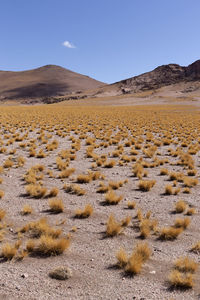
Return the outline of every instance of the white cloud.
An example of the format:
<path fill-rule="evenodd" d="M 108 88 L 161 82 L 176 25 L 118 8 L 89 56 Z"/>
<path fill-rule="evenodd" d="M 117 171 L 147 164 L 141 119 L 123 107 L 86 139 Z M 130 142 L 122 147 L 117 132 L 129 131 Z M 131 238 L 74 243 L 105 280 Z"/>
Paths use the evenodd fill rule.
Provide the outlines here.
<path fill-rule="evenodd" d="M 68 48 L 76 48 L 73 44 L 68 41 L 64 41 L 62 45 Z"/>

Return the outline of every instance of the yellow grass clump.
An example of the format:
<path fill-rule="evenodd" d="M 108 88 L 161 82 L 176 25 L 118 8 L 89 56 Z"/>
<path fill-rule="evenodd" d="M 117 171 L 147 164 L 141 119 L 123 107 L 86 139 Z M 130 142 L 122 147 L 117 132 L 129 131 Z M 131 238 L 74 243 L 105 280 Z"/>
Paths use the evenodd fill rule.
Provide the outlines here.
<path fill-rule="evenodd" d="M 156 181 L 154 180 L 141 180 L 140 179 L 139 184 L 138 186 L 140 190 L 145 192 L 150 191 L 151 188 L 155 185 Z"/>
<path fill-rule="evenodd" d="M 56 197 L 58 195 L 59 191 L 58 189 L 54 187 L 54 188 L 51 189 L 48 195 L 48 197 Z"/>
<path fill-rule="evenodd" d="M 163 167 L 160 171 L 160 175 L 168 175 L 169 173 L 168 169 L 164 168 Z"/>
<path fill-rule="evenodd" d="M 172 288 L 189 289 L 193 287 L 194 285 L 194 283 L 193 274 L 189 273 L 182 273 L 176 270 L 174 270 L 170 273 L 169 278 L 169 283 Z"/>
<path fill-rule="evenodd" d="M 138 243 L 132 254 L 128 260 L 128 261 L 125 267 L 125 271 L 130 274 L 133 275 L 135 275 L 141 272 L 143 264 L 148 260 L 152 252 L 147 243 Z"/>
<path fill-rule="evenodd" d="M 74 168 L 69 168 L 67 169 L 66 169 L 60 172 L 59 177 L 60 178 L 67 178 L 76 171 L 75 170 Z"/>
<path fill-rule="evenodd" d="M 200 241 L 197 242 L 197 243 L 192 246 L 191 251 L 197 254 L 200 254 Z"/>
<path fill-rule="evenodd" d="M 116 263 L 118 264 L 120 268 L 122 268 L 126 266 L 128 261 L 128 256 L 126 252 L 122 247 L 117 253 L 116 256 L 118 262 Z"/>
<path fill-rule="evenodd" d="M 128 209 L 134 209 L 136 205 L 135 201 L 128 201 L 128 205 L 127 203 Z"/>
<path fill-rule="evenodd" d="M 53 213 L 60 213 L 64 211 L 64 205 L 62 199 L 54 198 L 52 199 L 50 199 L 49 202 L 50 211 Z"/>
<path fill-rule="evenodd" d="M 186 202 L 182 200 L 179 200 L 175 205 L 175 212 L 178 213 L 182 213 L 186 210 L 187 206 Z"/>
<path fill-rule="evenodd" d="M 5 191 L 0 190 L 0 199 L 2 199 L 3 198 L 5 193 L 3 192 Z"/>
<path fill-rule="evenodd" d="M 166 227 L 162 228 L 159 236 L 159 239 L 164 240 L 174 240 L 182 233 L 183 229 L 182 227 L 177 228 L 170 226 L 171 227 Z"/>
<path fill-rule="evenodd" d="M 79 174 L 81 175 L 78 175 L 76 180 L 77 182 L 82 184 L 85 183 L 89 183 L 92 179 L 90 175 L 83 174 Z"/>
<path fill-rule="evenodd" d="M 8 159 L 4 162 L 3 167 L 6 168 L 11 168 L 13 165 L 13 161 L 10 159 Z"/>
<path fill-rule="evenodd" d="M 110 190 L 110 186 L 107 186 L 102 182 L 101 181 L 97 190 L 97 193 L 106 193 Z"/>
<path fill-rule="evenodd" d="M 105 196 L 105 203 L 109 205 L 115 205 L 119 203 L 123 198 L 123 196 L 122 195 L 118 196 L 113 190 L 109 191 L 108 191 Z"/>
<path fill-rule="evenodd" d="M 195 214 L 196 213 L 196 209 L 193 207 L 190 208 L 189 207 L 186 213 L 186 215 L 190 216 Z"/>
<path fill-rule="evenodd" d="M 83 210 L 80 209 L 76 210 L 75 215 L 76 218 L 87 218 L 93 214 L 93 207 L 89 204 L 87 204 Z"/>
<path fill-rule="evenodd" d="M 52 256 L 61 255 L 70 245 L 70 240 L 65 238 L 53 238 L 50 236 L 42 235 L 38 241 L 32 241 L 34 240 L 28 241 L 28 242 L 26 247 L 29 254 L 34 255 L 47 257 L 48 256 Z"/>
<path fill-rule="evenodd" d="M 174 268 L 181 272 L 185 272 L 185 273 L 187 272 L 192 273 L 196 272 L 196 271 L 198 267 L 198 265 L 194 260 L 187 257 L 180 257 L 180 258 L 176 260 L 174 264 Z"/>
<path fill-rule="evenodd" d="M 47 190 L 44 186 L 43 188 L 40 184 L 33 185 L 35 184 L 31 184 L 27 186 L 26 189 L 27 194 L 32 197 L 37 198 L 41 198 L 45 196 L 47 192 Z"/>
<path fill-rule="evenodd" d="M 106 162 L 105 161 L 104 167 L 107 168 L 113 168 L 116 164 L 115 160 L 111 160 Z"/>
<path fill-rule="evenodd" d="M 27 232 L 30 233 L 31 237 L 38 238 L 42 235 L 45 235 L 50 236 L 53 238 L 57 238 L 59 237 L 61 233 L 61 229 L 56 229 L 50 226 L 45 218 L 41 218 L 41 219 L 37 221 L 31 222 L 27 224 L 20 229 L 20 232 L 25 233 Z"/>
<path fill-rule="evenodd" d="M 3 209 L 0 209 L 0 221 L 5 217 L 6 213 Z"/>
<path fill-rule="evenodd" d="M 17 248 L 9 243 L 6 243 L 6 244 L 2 246 L 1 253 L 1 257 L 2 257 L 7 260 L 11 260 L 13 259 L 17 252 Z"/>
<path fill-rule="evenodd" d="M 197 178 L 193 178 L 185 177 L 183 183 L 184 181 L 184 186 L 186 187 L 190 187 L 188 188 L 196 186 L 198 183 L 198 179 Z"/>
<path fill-rule="evenodd" d="M 189 217 L 184 217 L 186 218 L 178 218 L 175 220 L 174 227 L 179 228 L 181 228 L 185 230 L 190 224 L 191 221 Z"/>
<path fill-rule="evenodd" d="M 121 223 L 118 223 L 113 215 L 110 215 L 109 219 L 108 220 L 106 230 L 106 234 L 108 237 L 112 237 L 117 235 L 121 233 L 122 232 L 122 228 Z"/>
<path fill-rule="evenodd" d="M 26 215 L 31 214 L 33 210 L 31 206 L 29 205 L 24 205 L 24 206 L 21 212 L 22 215 Z"/>

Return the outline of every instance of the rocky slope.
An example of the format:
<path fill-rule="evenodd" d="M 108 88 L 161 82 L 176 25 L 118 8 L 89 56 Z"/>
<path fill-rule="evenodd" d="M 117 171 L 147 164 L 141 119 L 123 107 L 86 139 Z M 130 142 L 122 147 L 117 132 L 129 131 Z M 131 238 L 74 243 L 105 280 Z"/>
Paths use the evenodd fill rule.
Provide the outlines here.
<path fill-rule="evenodd" d="M 141 75 L 126 79 L 111 85 L 110 88 L 121 90 L 123 94 L 124 93 L 137 92 L 147 90 L 157 89 L 161 87 L 178 83 L 182 82 L 195 81 L 200 80 L 200 59 L 193 63 L 186 67 L 183 67 L 177 64 L 171 64 L 160 66 L 150 72 L 145 73 Z"/>

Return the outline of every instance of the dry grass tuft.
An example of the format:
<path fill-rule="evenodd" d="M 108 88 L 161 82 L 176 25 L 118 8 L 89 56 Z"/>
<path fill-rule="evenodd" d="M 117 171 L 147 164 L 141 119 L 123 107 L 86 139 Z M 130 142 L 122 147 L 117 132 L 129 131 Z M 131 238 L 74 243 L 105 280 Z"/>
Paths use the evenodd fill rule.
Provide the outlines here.
<path fill-rule="evenodd" d="M 36 198 L 42 198 L 46 195 L 47 191 L 48 190 L 44 187 L 43 187 L 39 184 L 33 185 L 35 184 L 31 184 L 27 186 L 26 187 L 26 191 L 29 196 Z"/>
<path fill-rule="evenodd" d="M 184 230 L 189 226 L 191 221 L 189 217 L 184 217 L 186 218 L 178 218 L 175 220 L 174 227 L 177 228 L 182 228 Z"/>
<path fill-rule="evenodd" d="M 175 263 L 174 264 L 174 268 L 181 272 L 184 272 L 195 273 L 198 267 L 198 264 L 193 260 L 187 257 L 182 257 L 178 259 L 177 259 Z"/>
<path fill-rule="evenodd" d="M 143 265 L 149 258 L 152 252 L 147 243 L 139 243 L 133 251 L 133 252 L 127 263 L 125 267 L 125 271 L 130 274 L 133 275 L 140 273 Z"/>
<path fill-rule="evenodd" d="M 64 205 L 62 199 L 54 198 L 52 199 L 50 199 L 49 202 L 50 211 L 53 213 L 58 214 L 56 213 L 60 213 L 64 211 Z"/>
<path fill-rule="evenodd" d="M 200 254 L 200 241 L 197 242 L 197 243 L 192 246 L 191 251 L 197 254 Z"/>
<path fill-rule="evenodd" d="M 166 227 L 162 228 L 160 234 L 159 239 L 164 240 L 175 240 L 178 236 L 178 235 L 182 233 L 183 229 L 182 227 L 178 228 L 175 228 L 171 226 L 172 227 Z"/>
<path fill-rule="evenodd" d="M 193 178 L 185 177 L 183 181 L 184 182 L 184 186 L 189 188 L 192 187 L 196 186 L 198 183 L 198 179 L 197 178 Z"/>
<path fill-rule="evenodd" d="M 168 185 L 165 186 L 165 194 L 168 195 L 172 195 L 173 193 L 173 187 L 172 186 L 168 184 Z"/>
<path fill-rule="evenodd" d="M 13 165 L 13 161 L 9 159 L 8 159 L 4 162 L 3 167 L 6 168 L 11 168 Z"/>
<path fill-rule="evenodd" d="M 188 211 L 187 209 L 186 215 L 190 216 L 196 214 L 196 211 L 194 207 L 190 208 L 188 208 Z"/>
<path fill-rule="evenodd" d="M 106 162 L 105 161 L 104 167 L 107 168 L 113 168 L 116 164 L 115 160 L 111 160 Z"/>
<path fill-rule="evenodd" d="M 87 218 L 93 214 L 93 207 L 89 204 L 87 204 L 84 209 L 85 210 L 79 210 L 81 209 L 76 210 L 75 215 L 76 218 Z"/>
<path fill-rule="evenodd" d="M 125 217 L 121 222 L 121 226 L 123 227 L 126 227 L 130 224 L 132 217 L 130 216 Z"/>
<path fill-rule="evenodd" d="M 178 213 L 182 213 L 186 210 L 187 206 L 186 202 L 182 200 L 179 200 L 175 205 L 175 212 Z"/>
<path fill-rule="evenodd" d="M 85 190 L 78 185 L 76 184 L 72 184 L 66 185 L 66 183 L 63 187 L 65 191 L 65 192 L 78 195 L 79 196 L 81 196 L 85 194 L 86 192 Z"/>
<path fill-rule="evenodd" d="M 190 188 L 189 187 L 185 187 L 183 190 L 183 193 L 188 194 L 192 193 L 191 192 Z"/>
<path fill-rule="evenodd" d="M 79 183 L 84 184 L 82 183 L 87 183 L 91 182 L 92 179 L 90 175 L 83 174 L 79 174 L 81 175 L 78 175 L 76 181 Z"/>
<path fill-rule="evenodd" d="M 135 201 L 128 201 L 128 205 L 127 203 L 128 209 L 134 209 L 136 205 Z"/>
<path fill-rule="evenodd" d="M 24 206 L 21 212 L 22 215 L 26 215 L 31 214 L 33 210 L 31 206 L 27 205 L 24 205 Z"/>
<path fill-rule="evenodd" d="M 2 257 L 7 260 L 11 260 L 13 259 L 17 252 L 17 248 L 14 246 L 8 243 L 6 243 L 6 244 L 2 246 L 1 257 Z"/>
<path fill-rule="evenodd" d="M 28 241 L 27 246 L 27 250 L 29 253 L 30 254 L 40 256 L 45 256 L 43 257 L 50 256 L 54 256 L 62 254 L 69 246 L 70 245 L 70 241 L 69 239 L 61 238 L 57 239 L 53 238 L 50 236 L 42 235 L 38 241 L 31 241 L 33 240 Z"/>
<path fill-rule="evenodd" d="M 0 190 L 0 199 L 2 199 L 3 198 L 5 193 L 3 192 L 5 191 Z"/>
<path fill-rule="evenodd" d="M 6 213 L 3 209 L 0 209 L 0 221 L 5 217 Z"/>
<path fill-rule="evenodd" d="M 58 189 L 54 187 L 54 188 L 51 189 L 48 195 L 48 197 L 56 197 L 58 195 L 59 191 Z"/>
<path fill-rule="evenodd" d="M 140 179 L 139 184 L 138 186 L 140 190 L 146 192 L 148 191 L 155 185 L 156 181 L 154 180 L 141 180 Z"/>
<path fill-rule="evenodd" d="M 148 237 L 150 234 L 150 227 L 151 223 L 149 219 L 142 219 L 139 226 L 140 230 L 140 237 L 144 239 Z"/>
<path fill-rule="evenodd" d="M 168 175 L 169 173 L 168 169 L 164 168 L 163 167 L 160 171 L 160 175 Z"/>
<path fill-rule="evenodd" d="M 75 172 L 75 169 L 73 168 L 69 168 L 67 169 L 66 169 L 60 172 L 59 177 L 60 178 L 67 178 Z"/>
<path fill-rule="evenodd" d="M 97 193 L 107 193 L 110 189 L 110 187 L 105 185 L 103 182 L 100 182 L 99 188 L 97 189 Z"/>
<path fill-rule="evenodd" d="M 105 203 L 109 205 L 115 205 L 119 203 L 123 198 L 123 196 L 120 196 L 116 195 L 116 193 L 112 190 L 110 191 L 108 191 L 105 196 Z"/>
<path fill-rule="evenodd" d="M 112 237 L 117 235 L 121 233 L 122 232 L 122 228 L 121 223 L 118 223 L 113 215 L 110 215 L 110 216 L 107 223 L 106 234 L 108 237 Z"/>
<path fill-rule="evenodd" d="M 50 236 L 53 238 L 57 238 L 59 237 L 61 233 L 61 229 L 56 229 L 50 226 L 45 218 L 41 218 L 41 219 L 37 221 L 31 222 L 25 225 L 25 226 L 21 228 L 20 232 L 25 233 L 25 232 L 29 232 L 31 236 L 31 237 L 38 238 L 42 235 L 45 235 Z"/>
<path fill-rule="evenodd" d="M 189 289 L 193 287 L 194 285 L 193 278 L 193 274 L 189 273 L 184 274 L 176 270 L 174 270 L 170 273 L 169 278 L 169 283 L 172 288 Z"/>
<path fill-rule="evenodd" d="M 118 263 L 116 264 L 118 264 L 120 268 L 124 268 L 127 264 L 128 262 L 128 258 L 127 254 L 123 248 L 122 248 L 117 252 L 116 256 Z"/>

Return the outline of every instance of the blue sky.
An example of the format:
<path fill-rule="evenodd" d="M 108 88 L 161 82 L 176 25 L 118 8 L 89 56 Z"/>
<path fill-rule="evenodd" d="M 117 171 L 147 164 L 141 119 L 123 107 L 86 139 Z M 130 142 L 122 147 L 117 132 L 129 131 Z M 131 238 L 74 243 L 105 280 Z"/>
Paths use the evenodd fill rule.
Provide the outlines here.
<path fill-rule="evenodd" d="M 181 65 L 187 65 L 200 58 L 200 16 L 200 0 L 0 0 L 0 70 L 12 70 L 16 71 L 30 69 L 49 64 L 55 64 L 108 83 L 131 77 L 153 69 L 159 65 L 171 63 L 177 63 Z"/>

